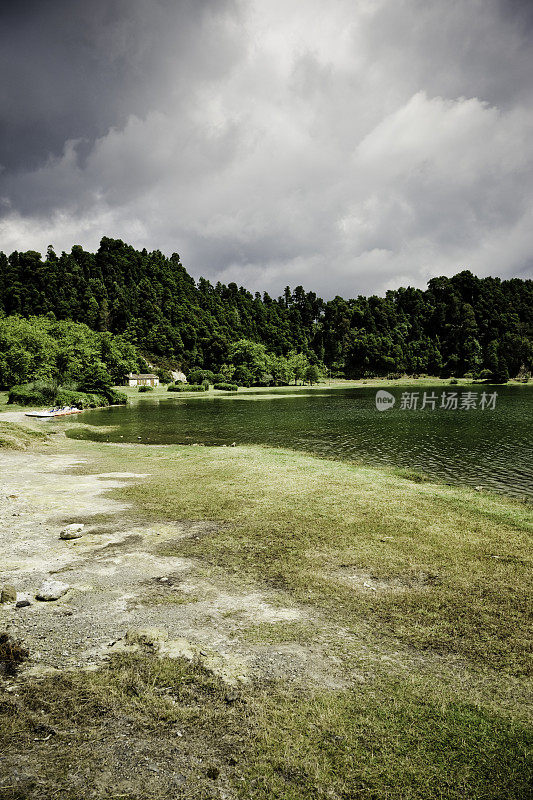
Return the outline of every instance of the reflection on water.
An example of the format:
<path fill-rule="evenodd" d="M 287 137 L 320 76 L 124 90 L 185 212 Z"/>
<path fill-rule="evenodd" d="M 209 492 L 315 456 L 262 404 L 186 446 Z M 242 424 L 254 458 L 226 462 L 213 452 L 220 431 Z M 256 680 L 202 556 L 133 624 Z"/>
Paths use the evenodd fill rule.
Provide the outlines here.
<path fill-rule="evenodd" d="M 75 418 L 76 422 L 98 426 L 100 431 L 75 430 L 68 435 L 101 441 L 144 442 L 153 444 L 188 443 L 196 442 L 211 445 L 255 443 L 292 448 L 340 459 L 410 468 L 450 482 L 482 486 L 520 497 L 533 496 L 533 387 L 469 387 L 480 396 L 482 391 L 498 391 L 495 410 L 457 410 L 431 409 L 401 410 L 400 403 L 402 392 L 411 391 L 443 393 L 457 387 L 419 388 L 415 386 L 389 389 L 396 399 L 395 407 L 379 413 L 375 405 L 376 389 L 322 389 L 302 394 L 283 390 L 281 394 L 266 395 L 262 393 L 197 398 L 171 396 L 160 401 L 144 399 L 133 405 L 88 412 Z"/>

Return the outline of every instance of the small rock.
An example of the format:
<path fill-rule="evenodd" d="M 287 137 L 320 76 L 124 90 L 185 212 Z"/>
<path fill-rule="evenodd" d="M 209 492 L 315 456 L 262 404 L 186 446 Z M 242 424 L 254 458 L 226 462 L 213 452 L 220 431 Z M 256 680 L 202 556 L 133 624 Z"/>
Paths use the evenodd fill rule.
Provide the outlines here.
<path fill-rule="evenodd" d="M 160 582 L 168 582 L 169 578 L 167 577 L 162 577 L 158 580 L 160 580 Z"/>
<path fill-rule="evenodd" d="M 5 585 L 2 589 L 0 595 L 0 603 L 9 603 L 16 602 L 17 598 L 17 593 L 15 588 L 11 585 Z"/>
<path fill-rule="evenodd" d="M 484 490 L 484 487 L 481 485 L 479 485 L 474 487 L 475 491 L 480 492 Z"/>
<path fill-rule="evenodd" d="M 67 540 L 80 538 L 83 534 L 84 524 L 80 523 L 74 523 L 68 525 L 61 531 L 60 535 L 60 539 Z"/>
<path fill-rule="evenodd" d="M 70 588 L 68 584 L 57 581 L 48 580 L 44 582 L 36 595 L 36 599 L 42 601 L 53 601 L 58 599 L 66 593 Z"/>
<path fill-rule="evenodd" d="M 25 599 L 26 600 L 21 600 L 17 602 L 16 603 L 16 608 L 19 609 L 31 606 L 31 602 L 29 600 Z"/>
<path fill-rule="evenodd" d="M 236 442 L 234 442 L 229 446 L 233 447 L 236 447 Z"/>

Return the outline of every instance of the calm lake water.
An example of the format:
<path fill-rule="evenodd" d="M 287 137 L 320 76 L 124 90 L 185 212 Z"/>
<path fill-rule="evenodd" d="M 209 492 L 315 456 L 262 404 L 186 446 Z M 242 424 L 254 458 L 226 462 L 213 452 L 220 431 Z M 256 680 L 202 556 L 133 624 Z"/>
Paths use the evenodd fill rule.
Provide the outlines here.
<path fill-rule="evenodd" d="M 190 444 L 194 442 L 212 445 L 257 443 L 292 448 L 324 456 L 374 465 L 389 465 L 412 469 L 451 483 L 479 485 L 518 497 L 533 497 L 533 387 L 491 387 L 483 386 L 459 387 L 459 401 L 463 392 L 472 391 L 476 397 L 476 408 L 447 410 L 440 407 L 442 394 L 458 390 L 453 386 L 419 387 L 390 387 L 396 403 L 392 409 L 378 412 L 375 404 L 376 388 L 311 390 L 307 393 L 286 389 L 271 394 L 257 393 L 208 397 L 170 395 L 161 400 L 141 399 L 133 405 L 87 412 L 72 421 L 97 426 L 101 430 L 72 429 L 69 436 L 99 441 Z M 401 409 L 403 392 L 419 392 L 418 409 Z M 481 393 L 498 392 L 494 409 L 480 409 Z M 436 395 L 435 408 L 420 409 L 424 392 Z"/>

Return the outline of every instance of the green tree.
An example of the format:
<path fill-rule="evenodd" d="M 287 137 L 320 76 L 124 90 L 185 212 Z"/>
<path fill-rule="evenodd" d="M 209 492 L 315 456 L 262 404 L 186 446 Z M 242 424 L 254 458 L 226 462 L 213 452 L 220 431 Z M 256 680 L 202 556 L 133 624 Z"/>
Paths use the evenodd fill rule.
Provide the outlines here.
<path fill-rule="evenodd" d="M 312 385 L 319 382 L 320 375 L 318 367 L 315 365 L 310 365 L 305 369 L 304 376 L 304 381 Z"/>
<path fill-rule="evenodd" d="M 308 365 L 308 361 L 305 355 L 292 350 L 288 357 L 288 364 L 291 376 L 294 380 L 295 386 L 303 377 L 306 369 Z"/>

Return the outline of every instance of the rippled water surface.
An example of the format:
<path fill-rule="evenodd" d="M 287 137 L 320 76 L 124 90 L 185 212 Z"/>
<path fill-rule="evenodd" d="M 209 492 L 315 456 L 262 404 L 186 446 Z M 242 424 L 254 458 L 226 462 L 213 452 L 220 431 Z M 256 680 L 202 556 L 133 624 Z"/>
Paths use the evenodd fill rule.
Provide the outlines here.
<path fill-rule="evenodd" d="M 441 394 L 457 387 L 391 387 L 396 403 L 392 409 L 378 413 L 375 403 L 376 389 L 367 388 L 314 390 L 305 393 L 288 390 L 271 394 L 255 393 L 237 395 L 194 397 L 170 396 L 161 400 L 141 399 L 132 405 L 87 412 L 74 419 L 80 423 L 98 426 L 99 430 L 75 429 L 68 435 L 102 441 L 190 444 L 194 442 L 212 445 L 239 443 L 256 443 L 293 448 L 344 460 L 411 468 L 449 482 L 483 486 L 519 497 L 533 498 L 533 387 L 460 387 L 459 394 L 469 389 L 477 395 L 477 408 L 468 410 L 445 410 L 440 408 Z M 419 392 L 419 406 L 424 392 L 437 395 L 436 409 L 401 410 L 402 392 Z M 495 410 L 480 410 L 479 403 L 483 391 L 497 394 Z"/>

